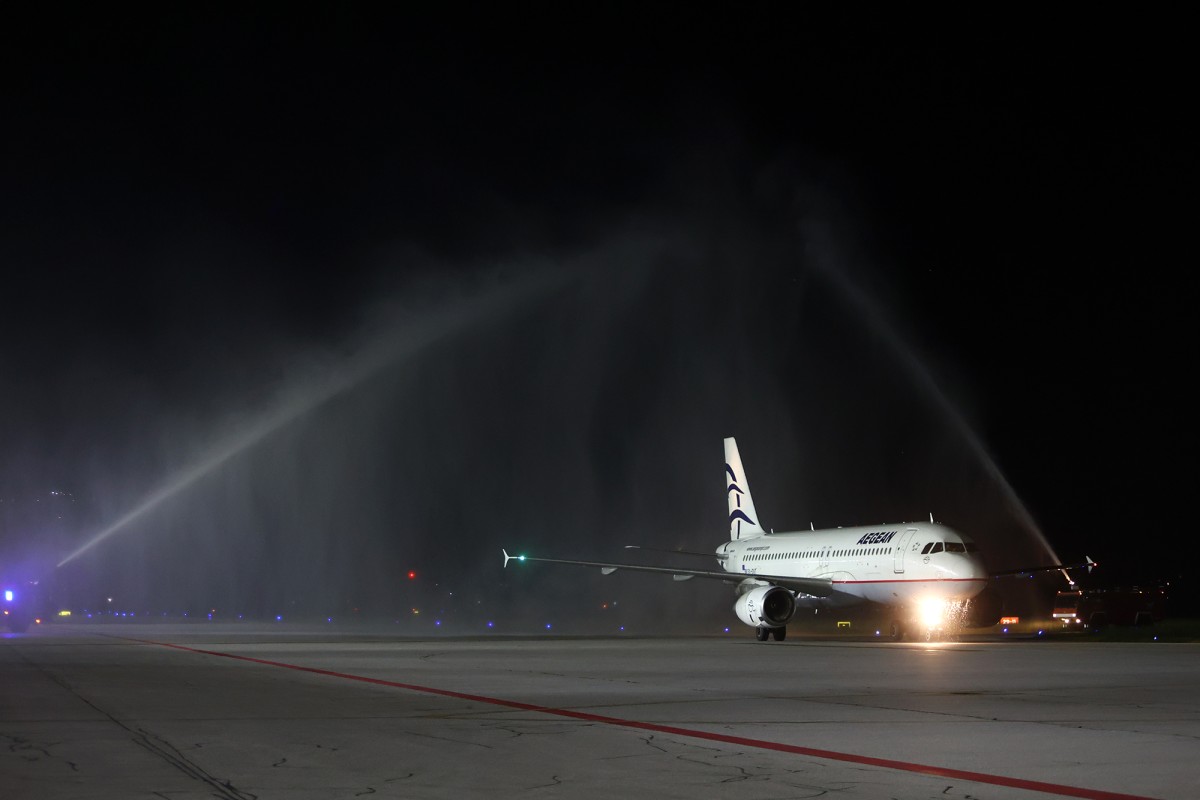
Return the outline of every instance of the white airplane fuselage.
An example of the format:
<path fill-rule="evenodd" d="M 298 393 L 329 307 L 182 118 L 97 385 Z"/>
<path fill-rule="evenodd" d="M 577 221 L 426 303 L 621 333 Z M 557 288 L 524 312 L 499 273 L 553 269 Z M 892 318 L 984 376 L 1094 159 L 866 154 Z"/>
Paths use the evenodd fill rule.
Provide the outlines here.
<path fill-rule="evenodd" d="M 831 581 L 836 594 L 824 598 L 806 597 L 802 592 L 797 598 L 797 605 L 808 607 L 846 605 L 864 601 L 904 606 L 931 598 L 946 601 L 964 601 L 980 593 L 986 585 L 989 577 L 972 541 L 946 526 L 934 523 L 907 523 L 766 534 L 724 543 L 715 551 L 724 571 L 752 580 L 757 575 L 825 579 Z"/>

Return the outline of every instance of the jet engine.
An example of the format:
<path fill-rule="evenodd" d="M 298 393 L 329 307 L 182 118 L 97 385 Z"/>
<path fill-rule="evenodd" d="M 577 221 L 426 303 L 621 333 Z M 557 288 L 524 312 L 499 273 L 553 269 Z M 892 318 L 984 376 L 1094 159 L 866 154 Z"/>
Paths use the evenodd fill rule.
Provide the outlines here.
<path fill-rule="evenodd" d="M 796 602 L 792 592 L 777 586 L 761 586 L 741 595 L 735 604 L 735 611 L 740 620 L 746 624 L 755 627 L 781 628 L 792 618 L 796 609 Z"/>

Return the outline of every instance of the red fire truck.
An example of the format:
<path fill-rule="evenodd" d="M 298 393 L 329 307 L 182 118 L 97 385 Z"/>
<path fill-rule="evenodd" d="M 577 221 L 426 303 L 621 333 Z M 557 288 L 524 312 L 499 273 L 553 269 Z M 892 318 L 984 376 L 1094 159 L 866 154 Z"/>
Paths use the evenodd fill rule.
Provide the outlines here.
<path fill-rule="evenodd" d="M 1089 589 L 1057 592 L 1052 616 L 1062 621 L 1065 626 L 1080 625 L 1093 628 L 1101 628 L 1107 625 L 1150 625 L 1163 619 L 1166 613 L 1167 594 L 1165 587 L 1147 588 Z"/>

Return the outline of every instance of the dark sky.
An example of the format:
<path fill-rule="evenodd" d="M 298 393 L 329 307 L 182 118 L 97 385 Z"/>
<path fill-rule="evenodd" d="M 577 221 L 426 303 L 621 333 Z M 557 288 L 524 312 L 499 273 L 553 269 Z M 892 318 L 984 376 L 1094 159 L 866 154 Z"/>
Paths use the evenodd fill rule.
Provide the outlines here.
<path fill-rule="evenodd" d="M 96 549 L 63 581 L 92 589 L 107 579 L 183 605 L 223 598 L 267 609 L 321 584 L 321 602 L 395 602 L 394 577 L 412 564 L 497 597 L 499 546 L 532 547 L 550 555 L 615 557 L 627 541 L 707 549 L 722 541 L 721 437 L 738 435 L 760 511 L 778 528 L 938 517 L 980 540 L 998 570 L 1045 557 L 995 478 L 1002 474 L 1062 558 L 1110 561 L 1112 581 L 1176 577 L 1195 546 L 1185 523 L 1196 438 L 1189 392 L 1195 349 L 1192 281 L 1196 162 L 1189 46 L 1180 19 L 1146 19 L 833 16 L 763 5 L 597 11 L 589 18 L 531 8 L 377 17 L 364 10 L 261 11 L 215 19 L 206 9 L 65 14 L 5 24 L 0 221 L 0 493 L 21 509 L 50 489 L 72 492 L 70 519 L 48 534 L 35 513 L 6 511 L 3 547 L 41 562 L 72 549 L 189 468 L 287 407 L 303 408 L 332 386 L 347 385 Z M 446 335 L 415 353 L 361 366 L 433 326 Z"/>

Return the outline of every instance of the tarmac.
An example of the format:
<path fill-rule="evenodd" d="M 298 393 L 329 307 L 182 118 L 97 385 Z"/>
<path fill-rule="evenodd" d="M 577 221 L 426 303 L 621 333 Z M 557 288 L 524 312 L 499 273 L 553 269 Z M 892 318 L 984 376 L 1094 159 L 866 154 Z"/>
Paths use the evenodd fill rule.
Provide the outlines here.
<path fill-rule="evenodd" d="M 0 639 L 0 794 L 5 798 L 612 798 L 889 798 L 1200 797 L 1200 644 L 1016 641 L 923 643 L 799 639 L 759 644 L 747 628 L 744 637 L 676 638 L 451 637 L 415 639 L 371 632 L 260 624 L 75 624 L 44 626 Z"/>

